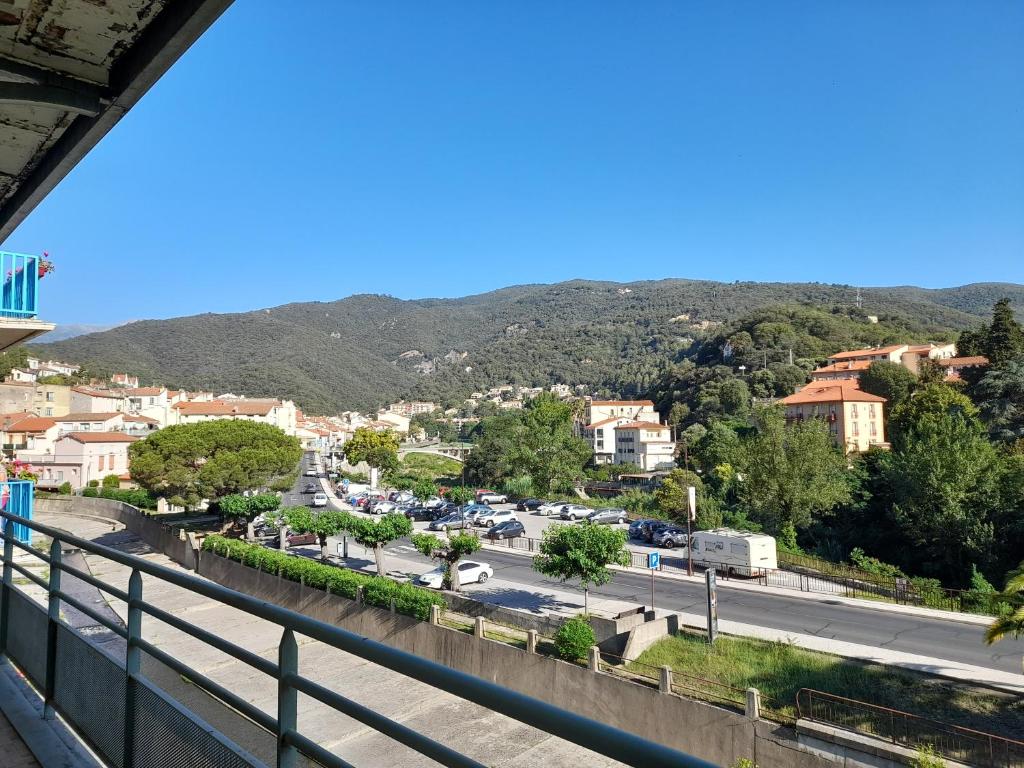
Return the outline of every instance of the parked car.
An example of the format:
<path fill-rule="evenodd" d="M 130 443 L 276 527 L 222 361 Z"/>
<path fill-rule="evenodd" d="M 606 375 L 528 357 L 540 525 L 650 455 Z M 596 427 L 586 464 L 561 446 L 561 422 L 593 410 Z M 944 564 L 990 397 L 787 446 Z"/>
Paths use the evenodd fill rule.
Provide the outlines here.
<path fill-rule="evenodd" d="M 317 477 L 318 474 L 316 468 L 312 467 L 308 467 L 305 472 L 305 476 L 310 477 Z"/>
<path fill-rule="evenodd" d="M 565 504 L 562 508 L 559 515 L 561 519 L 573 521 L 577 519 L 589 516 L 594 510 L 583 505 L 575 504 Z"/>
<path fill-rule="evenodd" d="M 644 519 L 631 522 L 628 529 L 627 535 L 629 539 L 644 539 L 644 534 L 643 532 L 644 526 L 655 521 L 651 519 Z"/>
<path fill-rule="evenodd" d="M 286 534 L 286 546 L 290 547 L 317 544 L 318 540 L 316 535 L 312 533 L 296 533 L 290 532 Z M 265 546 L 272 548 L 279 548 L 279 531 L 277 536 L 272 536 L 268 538 L 263 542 Z"/>
<path fill-rule="evenodd" d="M 446 516 L 440 510 L 427 508 L 422 506 L 414 506 L 404 510 L 404 514 L 411 520 L 416 521 L 423 521 L 432 522 Z"/>
<path fill-rule="evenodd" d="M 519 500 L 516 505 L 516 509 L 519 511 L 537 511 L 544 503 L 542 500 L 533 498 L 528 498 Z"/>
<path fill-rule="evenodd" d="M 460 585 L 476 582 L 483 585 L 493 575 L 493 569 L 485 563 L 475 561 L 463 560 L 458 565 L 458 577 Z M 442 586 L 444 570 L 441 566 L 418 577 L 414 582 L 418 585 L 438 589 Z"/>
<path fill-rule="evenodd" d="M 595 524 L 621 524 L 626 522 L 627 518 L 627 514 L 626 510 L 619 508 L 597 509 L 584 519 L 588 522 Z"/>
<path fill-rule="evenodd" d="M 672 526 L 673 524 L 663 520 L 652 520 L 642 527 L 642 539 L 650 543 L 653 543 L 655 536 L 663 529 Z"/>
<path fill-rule="evenodd" d="M 378 514 L 380 515 L 387 514 L 395 510 L 396 506 L 396 503 L 392 501 L 380 501 L 370 507 L 369 510 L 372 514 Z"/>
<path fill-rule="evenodd" d="M 653 536 L 653 542 L 656 546 L 668 548 L 681 547 L 686 547 L 688 542 L 687 533 L 686 529 L 675 525 L 668 525 L 656 531 Z"/>
<path fill-rule="evenodd" d="M 315 493 L 320 490 L 320 486 L 316 483 L 310 482 L 305 485 L 303 492 L 307 494 L 311 493 Z"/>
<path fill-rule="evenodd" d="M 498 540 L 514 538 L 521 536 L 525 534 L 525 527 L 519 520 L 508 520 L 497 524 L 487 530 L 484 536 L 491 539 Z"/>
<path fill-rule="evenodd" d="M 477 493 L 477 499 L 478 503 L 486 504 L 490 505 L 491 504 L 499 503 L 503 504 L 508 502 L 508 498 L 507 495 L 491 491 L 483 491 Z"/>
<path fill-rule="evenodd" d="M 537 509 L 538 514 L 546 516 L 556 516 L 560 514 L 563 507 L 565 507 L 567 503 L 564 501 L 555 501 L 551 502 L 547 502 L 539 506 Z"/>
<path fill-rule="evenodd" d="M 434 496 L 427 499 L 422 502 L 422 506 L 430 508 L 437 508 L 442 506 L 446 503 L 444 499 Z"/>
<path fill-rule="evenodd" d="M 489 512 L 478 514 L 473 524 L 490 528 L 496 525 L 507 521 L 518 520 L 515 512 L 511 510 L 506 510 L 502 511 L 496 510 L 490 510 Z"/>
<path fill-rule="evenodd" d="M 383 496 L 379 494 L 371 494 L 359 499 L 356 505 L 357 507 L 366 511 L 371 511 L 376 504 L 384 500 Z"/>
<path fill-rule="evenodd" d="M 448 530 L 467 529 L 471 528 L 473 524 L 472 518 L 461 514 L 452 514 L 433 521 L 428 525 L 428 530 L 448 532 Z"/>
<path fill-rule="evenodd" d="M 326 507 L 328 504 L 328 498 L 326 494 L 322 492 L 314 493 L 311 503 L 312 507 Z"/>
<path fill-rule="evenodd" d="M 468 517 L 474 522 L 480 515 L 489 513 L 493 510 L 487 505 L 474 503 L 470 503 L 461 508 L 460 513 Z"/>

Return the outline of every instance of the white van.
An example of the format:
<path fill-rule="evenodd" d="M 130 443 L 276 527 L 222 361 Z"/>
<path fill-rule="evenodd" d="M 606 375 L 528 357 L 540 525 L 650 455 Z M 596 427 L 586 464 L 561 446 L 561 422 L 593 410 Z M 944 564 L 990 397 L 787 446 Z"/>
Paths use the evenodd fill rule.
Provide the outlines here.
<path fill-rule="evenodd" d="M 723 528 L 704 531 L 698 531 L 692 535 L 693 557 L 694 564 L 732 575 L 751 576 L 760 576 L 764 571 L 777 568 L 776 542 L 774 538 L 766 534 L 752 533 Z"/>

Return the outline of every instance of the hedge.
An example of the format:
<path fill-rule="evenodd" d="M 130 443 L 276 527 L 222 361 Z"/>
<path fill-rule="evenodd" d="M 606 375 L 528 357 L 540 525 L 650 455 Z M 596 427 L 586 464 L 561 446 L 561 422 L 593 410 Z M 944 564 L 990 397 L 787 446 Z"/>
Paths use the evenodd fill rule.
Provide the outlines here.
<path fill-rule="evenodd" d="M 147 491 L 140 489 L 125 489 L 88 487 L 82 490 L 82 496 L 94 498 L 98 497 L 120 501 L 141 508 L 156 509 L 156 499 Z"/>
<path fill-rule="evenodd" d="M 425 621 L 429 619 L 431 605 L 445 606 L 445 602 L 439 595 L 406 583 L 399 583 L 387 578 L 365 574 L 332 566 L 303 557 L 215 534 L 203 538 L 202 549 L 268 573 L 280 573 L 282 577 L 318 589 L 323 589 L 350 599 L 355 599 L 357 587 L 363 587 L 363 600 L 367 604 L 389 609 L 394 599 L 396 612 Z"/>

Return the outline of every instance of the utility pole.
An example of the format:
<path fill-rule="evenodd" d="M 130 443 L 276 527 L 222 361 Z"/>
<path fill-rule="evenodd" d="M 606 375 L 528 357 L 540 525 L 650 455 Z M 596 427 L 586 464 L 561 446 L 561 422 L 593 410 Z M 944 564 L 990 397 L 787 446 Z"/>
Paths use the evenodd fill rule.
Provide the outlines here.
<path fill-rule="evenodd" d="M 692 538 L 691 523 L 695 520 L 696 504 L 696 488 L 693 486 L 688 486 L 687 490 L 688 500 L 687 529 L 687 568 L 689 577 L 693 575 L 692 556 Z"/>

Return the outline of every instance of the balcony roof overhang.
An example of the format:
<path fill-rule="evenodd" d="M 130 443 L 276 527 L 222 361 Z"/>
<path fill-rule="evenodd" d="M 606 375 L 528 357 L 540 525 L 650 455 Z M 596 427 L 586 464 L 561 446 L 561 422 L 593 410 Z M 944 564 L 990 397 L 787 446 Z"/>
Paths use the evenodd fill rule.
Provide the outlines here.
<path fill-rule="evenodd" d="M 0 243 L 4 240 L 225 10 L 233 0 L 108 0 L 100 4 L 94 0 L 15 0 L 0 7 Z"/>
<path fill-rule="evenodd" d="M 15 319 L 4 317 L 0 319 L 0 350 L 5 350 L 13 346 L 27 342 L 40 335 L 51 331 L 55 328 L 55 324 L 31 319 Z"/>

